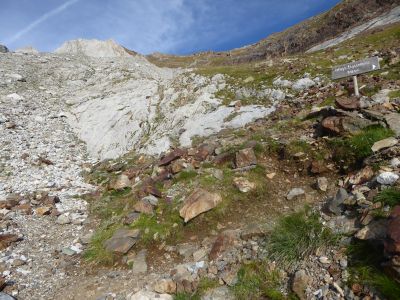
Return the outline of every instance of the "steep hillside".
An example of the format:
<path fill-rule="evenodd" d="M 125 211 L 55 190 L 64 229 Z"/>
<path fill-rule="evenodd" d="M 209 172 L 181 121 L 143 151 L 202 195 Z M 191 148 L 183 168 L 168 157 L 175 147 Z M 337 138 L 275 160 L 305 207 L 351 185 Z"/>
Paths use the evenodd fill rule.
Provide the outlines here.
<path fill-rule="evenodd" d="M 207 65 L 222 65 L 254 62 L 276 57 L 281 57 L 304 52 L 317 45 L 343 34 L 341 41 L 352 37 L 357 33 L 370 29 L 375 26 L 388 24 L 400 21 L 399 7 L 400 0 L 370 0 L 366 1 L 358 0 L 345 0 L 340 3 L 330 10 L 320 15 L 311 18 L 281 32 L 273 34 L 255 44 L 225 52 L 207 52 L 184 56 L 179 56 L 160 54 L 153 54 L 148 56 L 149 60 L 154 63 L 161 66 L 181 67 L 189 67 Z M 352 35 L 346 35 L 347 32 L 359 26 L 361 27 Z"/>

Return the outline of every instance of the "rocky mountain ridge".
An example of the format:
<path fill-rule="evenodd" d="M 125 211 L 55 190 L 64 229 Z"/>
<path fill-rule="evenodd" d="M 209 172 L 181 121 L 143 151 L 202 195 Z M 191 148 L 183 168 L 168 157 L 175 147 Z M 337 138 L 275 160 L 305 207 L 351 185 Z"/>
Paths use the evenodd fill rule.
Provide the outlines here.
<path fill-rule="evenodd" d="M 336 43 L 342 42 L 366 30 L 376 27 L 400 21 L 399 8 L 400 2 L 397 0 L 370 0 L 366 1 L 356 0 L 347 0 L 341 2 L 330 10 L 317 16 L 311 18 L 293 26 L 279 33 L 275 33 L 264 39 L 254 44 L 224 52 L 215 52 L 211 51 L 182 57 L 172 55 L 158 54 L 154 54 L 148 55 L 149 60 L 158 65 L 185 66 L 194 66 L 211 65 L 215 63 L 232 64 L 236 64 L 261 61 L 275 57 L 279 57 L 301 53 L 307 51 L 316 51 L 334 45 L 335 38 L 338 39 Z"/>

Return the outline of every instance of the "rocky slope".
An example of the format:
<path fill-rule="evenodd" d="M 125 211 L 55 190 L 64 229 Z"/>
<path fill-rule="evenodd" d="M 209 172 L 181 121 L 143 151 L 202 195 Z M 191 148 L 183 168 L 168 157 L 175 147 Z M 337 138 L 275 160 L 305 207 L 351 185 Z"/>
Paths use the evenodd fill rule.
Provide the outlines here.
<path fill-rule="evenodd" d="M 64 48 L 71 52 L 60 54 L 40 54 L 30 51 L 0 54 L 0 242 L 1 299 L 36 299 L 294 299 L 399 299 L 399 193 L 400 80 L 399 25 L 394 24 L 342 43 L 329 50 L 275 59 L 259 63 L 228 66 L 223 65 L 188 70 L 156 67 L 145 58 L 108 42 L 74 41 Z M 334 82 L 329 79 L 330 66 L 373 55 L 381 57 L 382 70 L 360 76 L 361 99 L 352 96 L 353 88 L 346 79 Z"/>

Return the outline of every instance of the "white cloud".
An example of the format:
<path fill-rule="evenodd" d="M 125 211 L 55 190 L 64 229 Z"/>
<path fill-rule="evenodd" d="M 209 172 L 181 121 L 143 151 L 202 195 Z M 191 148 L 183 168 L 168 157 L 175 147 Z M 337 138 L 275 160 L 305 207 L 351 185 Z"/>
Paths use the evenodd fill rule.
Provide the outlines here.
<path fill-rule="evenodd" d="M 50 18 L 62 12 L 70 6 L 81 0 L 69 0 L 64 3 L 53 10 L 50 11 L 44 14 L 40 17 L 16 33 L 5 42 L 8 44 L 12 44 L 16 41 L 39 25 L 41 24 Z"/>

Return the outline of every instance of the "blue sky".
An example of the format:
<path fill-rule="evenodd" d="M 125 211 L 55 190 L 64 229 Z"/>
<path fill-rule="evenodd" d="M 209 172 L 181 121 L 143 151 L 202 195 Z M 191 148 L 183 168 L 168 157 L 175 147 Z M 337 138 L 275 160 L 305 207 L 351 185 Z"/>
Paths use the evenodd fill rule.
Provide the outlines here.
<path fill-rule="evenodd" d="M 274 32 L 280 31 L 309 17 L 327 10 L 339 2 L 339 0 L 0 0 L 0 44 L 4 44 L 12 49 L 30 45 L 42 51 L 52 51 L 61 45 L 64 41 L 79 38 L 113 39 L 128 48 L 146 54 L 158 51 L 163 53 L 184 54 L 207 50 L 228 50 L 256 42 Z"/>

